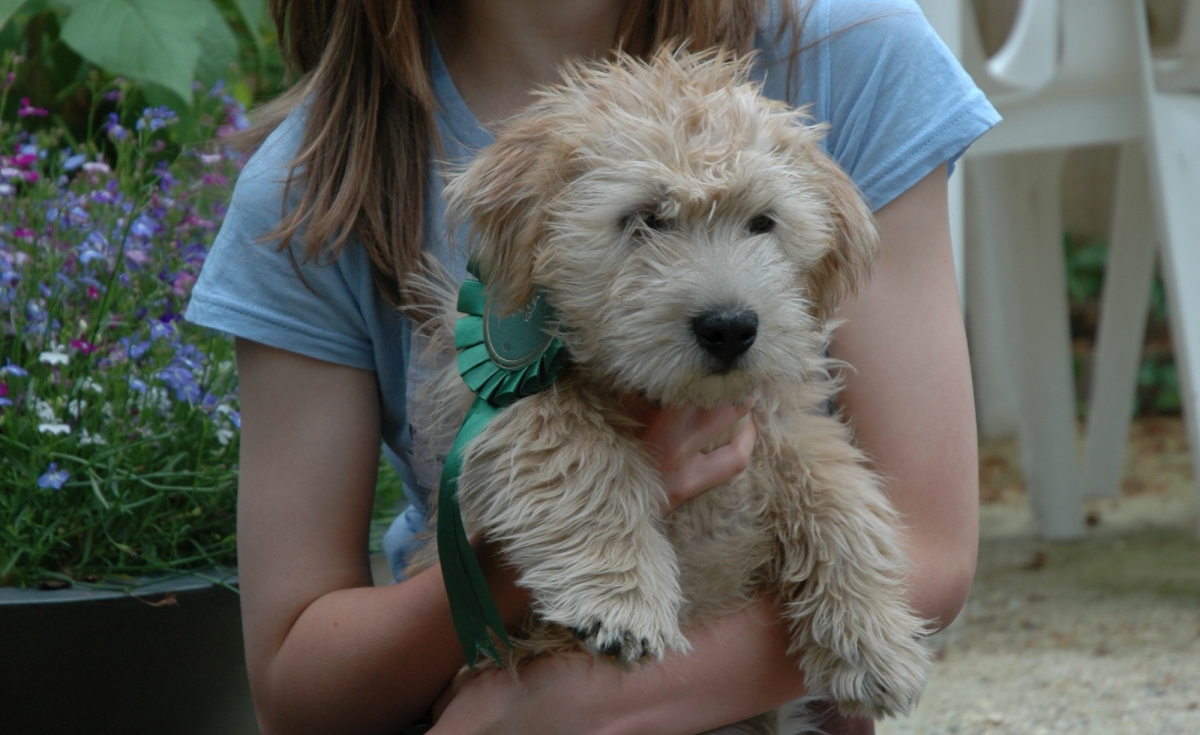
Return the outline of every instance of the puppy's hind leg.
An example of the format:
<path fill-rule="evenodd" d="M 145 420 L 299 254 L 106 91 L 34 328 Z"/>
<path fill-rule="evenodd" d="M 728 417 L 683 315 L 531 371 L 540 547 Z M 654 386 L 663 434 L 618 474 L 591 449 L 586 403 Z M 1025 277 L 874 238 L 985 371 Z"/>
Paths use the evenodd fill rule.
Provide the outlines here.
<path fill-rule="evenodd" d="M 571 630 L 592 653 L 608 655 L 627 665 L 646 658 L 661 659 L 667 648 L 688 650 L 677 619 L 682 601 L 677 558 L 661 527 L 660 508 L 665 499 L 661 481 L 635 440 L 620 434 L 606 421 L 600 405 L 585 390 L 565 383 L 516 403 L 494 419 L 467 451 L 459 484 L 461 503 L 468 526 L 485 530 L 519 571 L 518 583 L 532 591 L 534 612 L 541 618 Z"/>
<path fill-rule="evenodd" d="M 792 651 L 799 654 L 810 691 L 824 691 L 841 703 L 845 713 L 875 717 L 900 715 L 914 707 L 925 682 L 930 656 L 920 643 L 927 626 L 909 607 L 904 586 L 907 564 L 900 546 L 896 514 L 880 488 L 877 476 L 864 466 L 861 454 L 850 444 L 847 428 L 830 416 L 809 416 L 794 446 L 777 462 L 778 480 L 784 486 L 775 515 L 783 553 L 777 573 L 793 635 Z"/>

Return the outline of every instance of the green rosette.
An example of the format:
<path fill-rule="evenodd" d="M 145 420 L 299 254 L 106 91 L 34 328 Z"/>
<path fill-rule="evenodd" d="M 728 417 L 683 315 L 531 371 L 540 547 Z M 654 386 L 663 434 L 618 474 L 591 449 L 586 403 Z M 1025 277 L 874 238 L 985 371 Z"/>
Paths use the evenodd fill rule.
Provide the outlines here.
<path fill-rule="evenodd" d="M 531 396 L 553 383 L 565 365 L 566 353 L 561 342 L 545 328 L 553 313 L 542 290 L 518 313 L 502 318 L 494 314 L 488 306 L 483 282 L 468 278 L 461 287 L 456 308 L 465 315 L 456 322 L 455 338 L 458 372 L 476 396 L 453 443 L 440 478 L 437 530 L 439 558 L 456 631 L 468 665 L 473 666 L 481 653 L 501 662 L 494 640 L 509 644 L 498 610 L 477 559 L 467 540 L 457 493 L 457 484 L 465 448 L 496 414 L 520 398 Z"/>

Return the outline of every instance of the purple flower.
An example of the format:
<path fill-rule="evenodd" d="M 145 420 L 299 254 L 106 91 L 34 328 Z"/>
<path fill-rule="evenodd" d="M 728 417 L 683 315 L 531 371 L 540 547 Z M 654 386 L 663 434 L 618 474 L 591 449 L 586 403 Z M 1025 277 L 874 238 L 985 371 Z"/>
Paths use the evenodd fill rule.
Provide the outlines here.
<path fill-rule="evenodd" d="M 120 125 L 120 116 L 115 112 L 109 114 L 108 121 L 105 126 L 105 131 L 108 136 L 114 140 L 119 141 L 124 140 L 128 135 L 128 131 Z"/>
<path fill-rule="evenodd" d="M 17 113 L 19 117 L 47 117 L 49 112 L 45 109 L 32 106 L 28 98 L 22 98 L 20 102 L 20 106 Z"/>
<path fill-rule="evenodd" d="M 152 320 L 150 330 L 151 340 L 165 339 L 169 339 L 175 336 L 175 329 L 171 324 L 156 320 Z"/>
<path fill-rule="evenodd" d="M 191 370 L 181 364 L 176 363 L 170 365 L 159 373 L 158 377 L 170 388 L 175 391 L 177 400 L 192 403 L 199 401 L 202 392 Z"/>
<path fill-rule="evenodd" d="M 50 462 L 47 472 L 38 477 L 37 482 L 38 487 L 42 489 L 52 489 L 56 491 L 61 490 L 66 481 L 71 477 L 67 471 L 58 469 L 56 463 Z"/>
<path fill-rule="evenodd" d="M 130 231 L 132 235 L 143 238 L 151 238 L 161 227 L 156 221 L 146 215 L 142 215 L 137 218 L 131 226 Z"/>
<path fill-rule="evenodd" d="M 12 400 L 5 397 L 0 397 L 0 408 L 13 406 Z"/>
<path fill-rule="evenodd" d="M 120 342 L 128 354 L 130 358 L 136 360 L 142 357 L 151 348 L 151 341 L 145 341 L 134 343 L 127 337 L 121 337 Z M 144 390 L 144 383 L 142 388 L 138 390 Z"/>
<path fill-rule="evenodd" d="M 140 393 L 145 393 L 148 387 L 144 381 L 135 377 L 130 377 L 128 381 L 130 388 Z"/>
<path fill-rule="evenodd" d="M 0 367 L 0 376 L 6 375 L 10 375 L 14 377 L 27 377 L 28 373 L 22 368 L 13 364 L 6 358 L 6 364 L 2 367 Z"/>
<path fill-rule="evenodd" d="M 179 117 L 168 107 L 162 106 L 155 108 L 146 108 L 142 116 L 135 124 L 136 129 L 140 131 L 148 127 L 151 133 L 178 121 Z"/>

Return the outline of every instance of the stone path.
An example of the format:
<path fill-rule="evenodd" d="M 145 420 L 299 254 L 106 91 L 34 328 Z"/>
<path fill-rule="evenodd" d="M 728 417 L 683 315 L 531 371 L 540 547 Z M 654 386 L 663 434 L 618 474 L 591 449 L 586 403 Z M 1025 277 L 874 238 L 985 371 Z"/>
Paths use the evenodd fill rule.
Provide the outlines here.
<path fill-rule="evenodd" d="M 935 639 L 939 658 L 920 706 L 909 718 L 879 723 L 878 735 L 1000 735 L 1077 734 L 1200 735 L 1200 544 L 1197 540 L 1196 496 L 1179 421 L 1138 422 L 1121 499 L 1089 502 L 1092 525 L 1086 540 L 1052 544 L 1033 537 L 1028 507 L 1020 487 L 1015 444 L 985 445 L 981 463 L 983 499 L 980 561 L 971 599 L 960 621 Z"/>

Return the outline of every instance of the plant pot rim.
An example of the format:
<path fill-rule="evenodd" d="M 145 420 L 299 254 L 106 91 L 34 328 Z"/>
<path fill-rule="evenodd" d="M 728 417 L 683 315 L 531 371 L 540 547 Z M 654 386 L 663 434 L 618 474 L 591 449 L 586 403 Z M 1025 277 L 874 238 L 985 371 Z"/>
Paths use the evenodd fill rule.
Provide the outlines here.
<path fill-rule="evenodd" d="M 135 576 L 126 587 L 116 588 L 113 584 L 101 585 L 78 582 L 67 588 L 52 590 L 34 588 L 0 587 L 0 606 L 67 603 L 134 597 L 141 597 L 203 590 L 218 586 L 236 586 L 239 580 L 235 571 L 214 569 L 191 573 Z"/>

